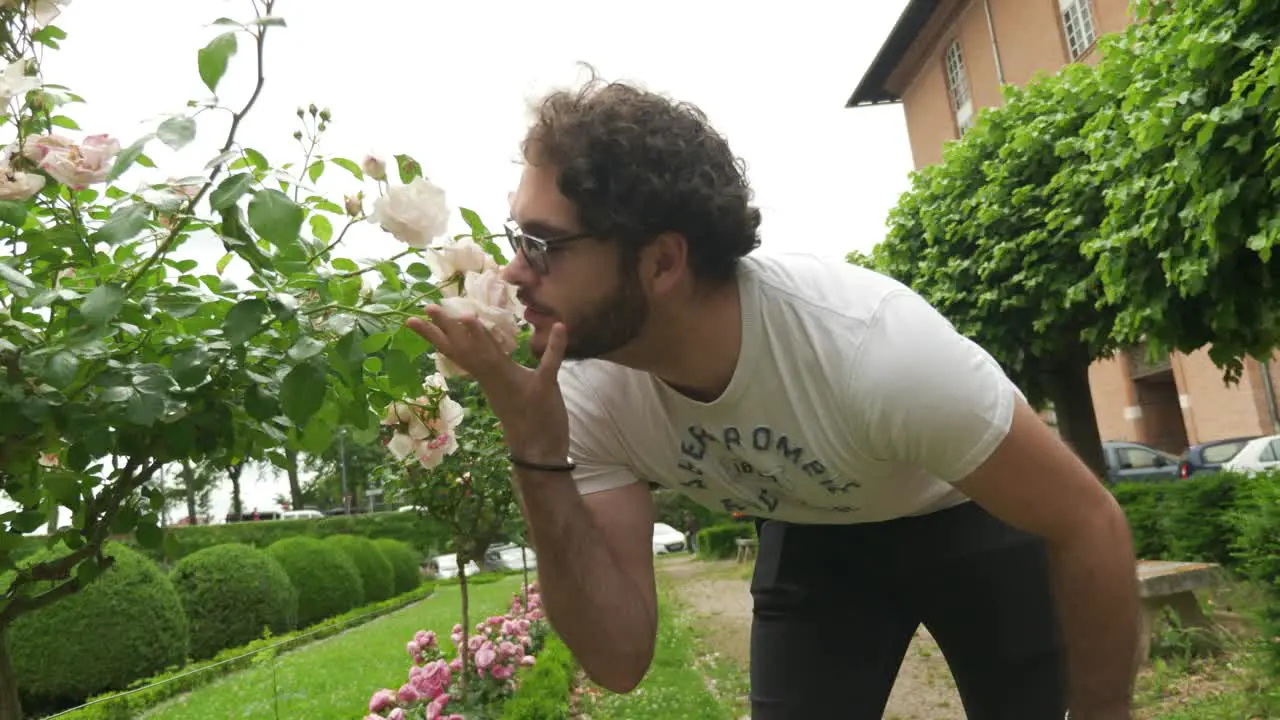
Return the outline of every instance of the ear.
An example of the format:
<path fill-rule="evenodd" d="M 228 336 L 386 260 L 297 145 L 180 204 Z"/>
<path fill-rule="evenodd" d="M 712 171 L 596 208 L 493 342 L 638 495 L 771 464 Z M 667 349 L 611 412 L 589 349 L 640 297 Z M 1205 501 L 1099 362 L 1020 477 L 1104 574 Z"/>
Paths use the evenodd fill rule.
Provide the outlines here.
<path fill-rule="evenodd" d="M 642 250 L 640 258 L 641 281 L 655 294 L 662 294 L 670 292 L 683 283 L 689 275 L 688 258 L 688 242 L 682 234 L 672 232 L 661 234 Z"/>

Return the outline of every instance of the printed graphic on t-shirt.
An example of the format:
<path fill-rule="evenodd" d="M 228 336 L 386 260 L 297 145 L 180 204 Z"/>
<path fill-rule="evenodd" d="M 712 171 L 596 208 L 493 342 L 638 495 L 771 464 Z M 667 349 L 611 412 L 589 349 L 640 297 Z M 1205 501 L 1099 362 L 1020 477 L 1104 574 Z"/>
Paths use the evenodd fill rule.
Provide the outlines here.
<path fill-rule="evenodd" d="M 754 510 L 766 515 L 774 513 L 783 502 L 842 512 L 855 512 L 859 509 L 850 496 L 861 484 L 852 480 L 844 480 L 820 459 L 784 432 L 767 425 L 749 427 L 725 426 L 713 432 L 702 425 L 690 425 L 681 438 L 678 483 L 687 493 L 720 493 L 715 501 L 728 512 L 745 512 Z M 812 499 L 819 488 L 830 502 L 817 502 Z M 709 481 L 709 473 L 714 473 L 722 482 Z M 723 490 L 730 490 L 736 497 L 723 497 Z"/>

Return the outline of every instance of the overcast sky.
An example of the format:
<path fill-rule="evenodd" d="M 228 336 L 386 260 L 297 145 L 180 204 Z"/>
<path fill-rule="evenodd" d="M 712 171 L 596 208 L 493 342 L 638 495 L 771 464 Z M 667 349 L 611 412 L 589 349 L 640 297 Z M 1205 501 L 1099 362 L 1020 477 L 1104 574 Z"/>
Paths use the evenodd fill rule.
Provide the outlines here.
<path fill-rule="evenodd" d="M 759 4 L 751 9 L 727 0 L 658 0 L 615 7 L 585 0 L 422 2 L 418 0 L 279 0 L 275 9 L 289 27 L 268 32 L 264 94 L 238 134 L 242 143 L 260 150 L 276 165 L 298 158 L 295 108 L 312 103 L 331 109 L 334 120 L 321 151 L 359 159 L 366 153 L 408 152 L 420 161 L 426 174 L 447 190 L 450 205 L 475 208 L 492 226 L 505 217 L 507 195 L 518 181 L 517 146 L 528 121 L 528 102 L 549 88 L 573 84 L 583 76 L 577 62 L 590 62 L 604 78 L 629 80 L 700 106 L 745 162 L 763 212 L 762 253 L 801 251 L 839 260 L 851 249 L 867 251 L 883 237 L 886 214 L 909 183 L 910 151 L 901 106 L 845 109 L 845 102 L 902 10 L 906 0 L 834 3 L 814 0 Z M 86 133 L 108 132 L 128 144 L 191 100 L 209 96 L 197 73 L 196 50 L 223 29 L 209 25 L 218 16 L 252 17 L 249 0 L 75 0 L 55 23 L 69 32 L 62 49 L 43 58 L 46 81 L 66 85 L 88 102 L 69 111 Z M 226 115 L 205 114 L 197 141 L 177 155 L 156 142 L 147 149 L 160 168 L 130 174 L 129 182 L 197 173 L 226 137 Z M 231 106 L 243 104 L 254 79 L 251 47 L 244 37 L 219 94 Z M 399 249 L 390 237 L 372 226 L 348 235 L 348 254 L 359 257 L 387 256 Z M 267 507 L 280 486 L 247 482 L 246 508 Z M 354 188 L 333 168 L 320 182 L 332 198 Z M 217 244 L 204 244 L 182 253 L 210 262 L 222 254 Z M 224 512 L 225 495 L 214 512 Z"/>

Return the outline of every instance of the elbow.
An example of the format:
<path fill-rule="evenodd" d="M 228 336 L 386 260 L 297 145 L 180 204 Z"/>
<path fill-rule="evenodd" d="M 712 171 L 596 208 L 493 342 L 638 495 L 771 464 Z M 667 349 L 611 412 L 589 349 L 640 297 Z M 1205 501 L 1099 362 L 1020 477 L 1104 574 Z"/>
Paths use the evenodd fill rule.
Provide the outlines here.
<path fill-rule="evenodd" d="M 627 694 L 634 690 L 646 676 L 652 661 L 654 648 L 650 643 L 644 650 L 624 655 L 602 663 L 598 663 L 593 667 L 584 666 L 584 671 L 592 682 L 615 694 Z"/>

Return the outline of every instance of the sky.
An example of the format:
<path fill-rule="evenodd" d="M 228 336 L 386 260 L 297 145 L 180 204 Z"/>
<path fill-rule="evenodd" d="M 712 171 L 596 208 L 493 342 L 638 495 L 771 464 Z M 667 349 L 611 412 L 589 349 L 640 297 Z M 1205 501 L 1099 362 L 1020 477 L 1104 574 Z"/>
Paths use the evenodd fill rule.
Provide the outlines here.
<path fill-rule="evenodd" d="M 450 206 L 472 208 L 493 227 L 506 217 L 507 197 L 519 180 L 518 145 L 529 120 L 528 103 L 550 89 L 575 85 L 586 76 L 579 63 L 589 63 L 604 79 L 629 81 L 699 106 L 744 161 L 763 216 L 761 254 L 805 251 L 841 262 L 849 250 L 869 251 L 884 235 L 886 214 L 908 186 L 912 161 L 901 106 L 846 109 L 845 103 L 905 5 L 905 0 L 834 3 L 818 0 L 764 3 L 752 8 L 723 0 L 659 0 L 611 7 L 584 0 L 422 2 L 418 0 L 278 0 L 274 12 L 287 22 L 266 35 L 264 92 L 239 129 L 239 141 L 264 153 L 275 166 L 302 158 L 292 134 L 299 127 L 295 109 L 314 103 L 334 116 L 319 152 L 353 158 L 407 152 L 419 161 L 428 177 L 446 190 Z M 197 73 L 196 50 L 226 28 L 211 25 L 217 17 L 252 18 L 251 0 L 74 0 L 55 22 L 69 36 L 41 61 L 46 82 L 63 84 L 87 100 L 67 110 L 86 133 L 109 133 L 127 145 L 194 100 L 210 98 Z M 155 140 L 146 149 L 159 167 L 130 172 L 125 185 L 199 173 L 226 138 L 228 114 L 209 112 L 199 115 L 197 140 L 176 154 Z M 217 95 L 228 106 L 242 106 L 255 80 L 252 46 L 244 36 Z M 349 232 L 344 248 L 348 257 L 388 257 L 403 247 L 373 225 Z M 283 481 L 245 481 L 246 509 L 271 507 Z M 352 177 L 332 167 L 319 182 L 326 196 L 336 199 L 359 188 Z M 212 265 L 223 252 L 215 241 L 186 246 L 180 254 Z M 216 495 L 214 514 L 226 512 L 227 492 Z M 233 263 L 227 273 L 242 277 L 244 268 Z"/>

